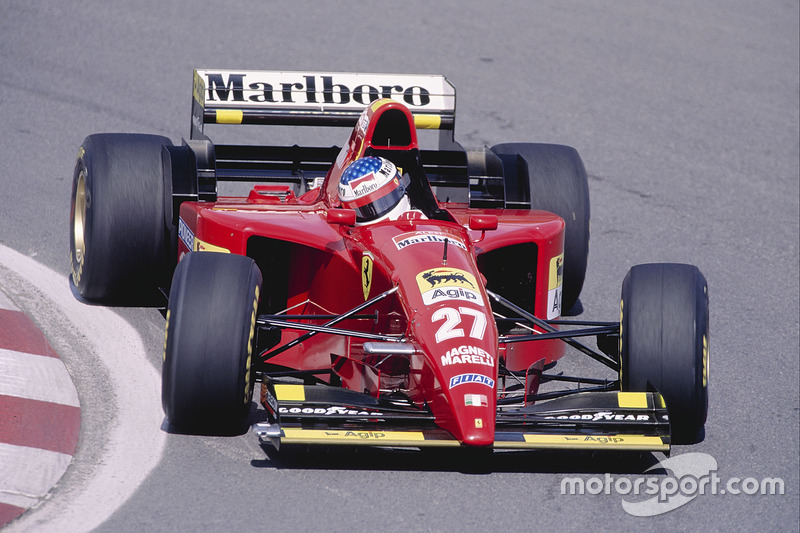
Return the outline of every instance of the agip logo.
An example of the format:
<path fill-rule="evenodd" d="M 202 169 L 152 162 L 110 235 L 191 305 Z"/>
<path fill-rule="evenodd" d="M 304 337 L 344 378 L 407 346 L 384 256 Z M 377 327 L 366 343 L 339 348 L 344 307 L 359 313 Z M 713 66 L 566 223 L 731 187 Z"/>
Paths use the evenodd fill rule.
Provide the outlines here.
<path fill-rule="evenodd" d="M 458 269 L 442 267 L 424 271 L 418 274 L 416 278 L 424 303 L 430 305 L 445 300 L 458 300 L 469 301 L 483 306 L 483 301 L 476 278 L 471 273 Z"/>

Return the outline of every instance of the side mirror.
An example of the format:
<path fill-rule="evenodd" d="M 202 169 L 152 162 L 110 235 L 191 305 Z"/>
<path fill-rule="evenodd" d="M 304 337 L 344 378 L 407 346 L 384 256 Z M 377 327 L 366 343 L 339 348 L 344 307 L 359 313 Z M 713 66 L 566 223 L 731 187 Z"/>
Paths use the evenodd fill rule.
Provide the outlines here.
<path fill-rule="evenodd" d="M 468 222 L 469 229 L 477 231 L 490 231 L 498 229 L 498 219 L 497 215 L 483 214 L 471 215 Z"/>
<path fill-rule="evenodd" d="M 351 209 L 332 208 L 327 210 L 326 219 L 329 224 L 334 224 L 350 226 L 355 226 L 356 222 L 356 212 Z"/>

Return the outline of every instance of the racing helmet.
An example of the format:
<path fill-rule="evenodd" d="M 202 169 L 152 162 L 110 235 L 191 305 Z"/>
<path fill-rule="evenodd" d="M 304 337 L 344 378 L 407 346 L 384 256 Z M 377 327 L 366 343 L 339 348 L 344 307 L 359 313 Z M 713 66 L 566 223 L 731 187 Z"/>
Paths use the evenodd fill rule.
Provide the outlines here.
<path fill-rule="evenodd" d="M 338 195 L 343 207 L 354 210 L 356 214 L 356 222 L 362 224 L 375 222 L 386 219 L 395 220 L 401 213 L 410 210 L 410 203 L 405 193 L 406 189 L 401 175 L 394 163 L 382 157 L 369 156 L 361 158 L 351 163 L 343 173 L 340 179 L 338 190 Z"/>

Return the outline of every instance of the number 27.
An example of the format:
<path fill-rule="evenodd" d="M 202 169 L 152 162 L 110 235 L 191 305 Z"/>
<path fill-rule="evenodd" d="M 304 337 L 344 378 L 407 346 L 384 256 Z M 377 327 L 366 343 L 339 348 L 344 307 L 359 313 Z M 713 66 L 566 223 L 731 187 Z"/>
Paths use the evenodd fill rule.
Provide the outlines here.
<path fill-rule="evenodd" d="M 458 309 L 447 307 L 439 309 L 432 314 L 432 322 L 444 321 L 435 334 L 436 341 L 441 342 L 448 339 L 461 337 L 465 336 L 464 330 L 456 326 L 460 326 L 462 319 L 462 315 L 468 315 L 473 317 L 473 321 L 469 336 L 478 339 L 483 339 L 487 323 L 486 316 L 482 311 L 467 307 L 459 307 Z"/>

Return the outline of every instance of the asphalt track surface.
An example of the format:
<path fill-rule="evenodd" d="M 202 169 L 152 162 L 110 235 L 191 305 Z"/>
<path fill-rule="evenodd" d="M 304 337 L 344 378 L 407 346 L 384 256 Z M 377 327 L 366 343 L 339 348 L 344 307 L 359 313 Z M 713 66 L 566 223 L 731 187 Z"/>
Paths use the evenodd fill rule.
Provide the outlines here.
<path fill-rule="evenodd" d="M 785 495 L 703 494 L 667 514 L 644 518 L 625 513 L 620 493 L 563 495 L 564 478 L 641 477 L 664 456 L 605 456 L 541 453 L 496 455 L 486 470 L 460 461 L 403 452 L 299 454 L 278 458 L 267 455 L 251 433 L 223 439 L 164 433 L 157 399 L 138 403 L 107 368 L 128 365 L 145 374 L 159 371 L 164 319 L 153 309 L 116 309 L 114 315 L 135 333 L 122 355 L 98 346 L 105 325 L 93 325 L 88 338 L 76 333 L 74 321 L 90 323 L 91 307 L 67 315 L 54 294 L 41 294 L 43 279 L 18 284 L 16 305 L 32 316 L 70 369 L 82 404 L 82 430 L 73 461 L 47 501 L 7 527 L 9 531 L 42 530 L 81 531 L 94 525 L 74 516 L 98 481 L 136 449 L 155 458 L 155 467 L 140 476 L 111 476 L 108 502 L 97 500 L 99 531 L 350 530 L 471 531 L 549 529 L 795 530 L 800 522 L 798 348 L 799 122 L 798 9 L 797 2 L 690 1 L 640 2 L 407 2 L 377 6 L 304 2 L 48 2 L 0 0 L 0 116 L 3 206 L 0 217 L 0 243 L 66 279 L 70 181 L 77 148 L 87 134 L 110 131 L 164 134 L 176 141 L 188 134 L 191 72 L 195 67 L 445 74 L 458 90 L 456 138 L 468 147 L 512 141 L 555 142 L 577 147 L 590 175 L 593 234 L 581 318 L 607 320 L 617 317 L 620 284 L 628 268 L 637 263 L 671 261 L 697 264 L 708 279 L 711 297 L 711 406 L 705 441 L 692 447 L 674 447 L 673 457 L 697 451 L 714 457 L 720 478 L 782 478 Z M 121 436 L 116 430 L 129 421 L 131 405 L 147 412 L 145 426 Z M 278 128 L 267 140 L 278 145 L 297 141 L 290 132 Z M 340 144 L 347 132 L 338 131 L 319 142 Z M 131 354 L 140 338 L 144 364 Z M 231 135 L 261 135 L 245 128 Z"/>

